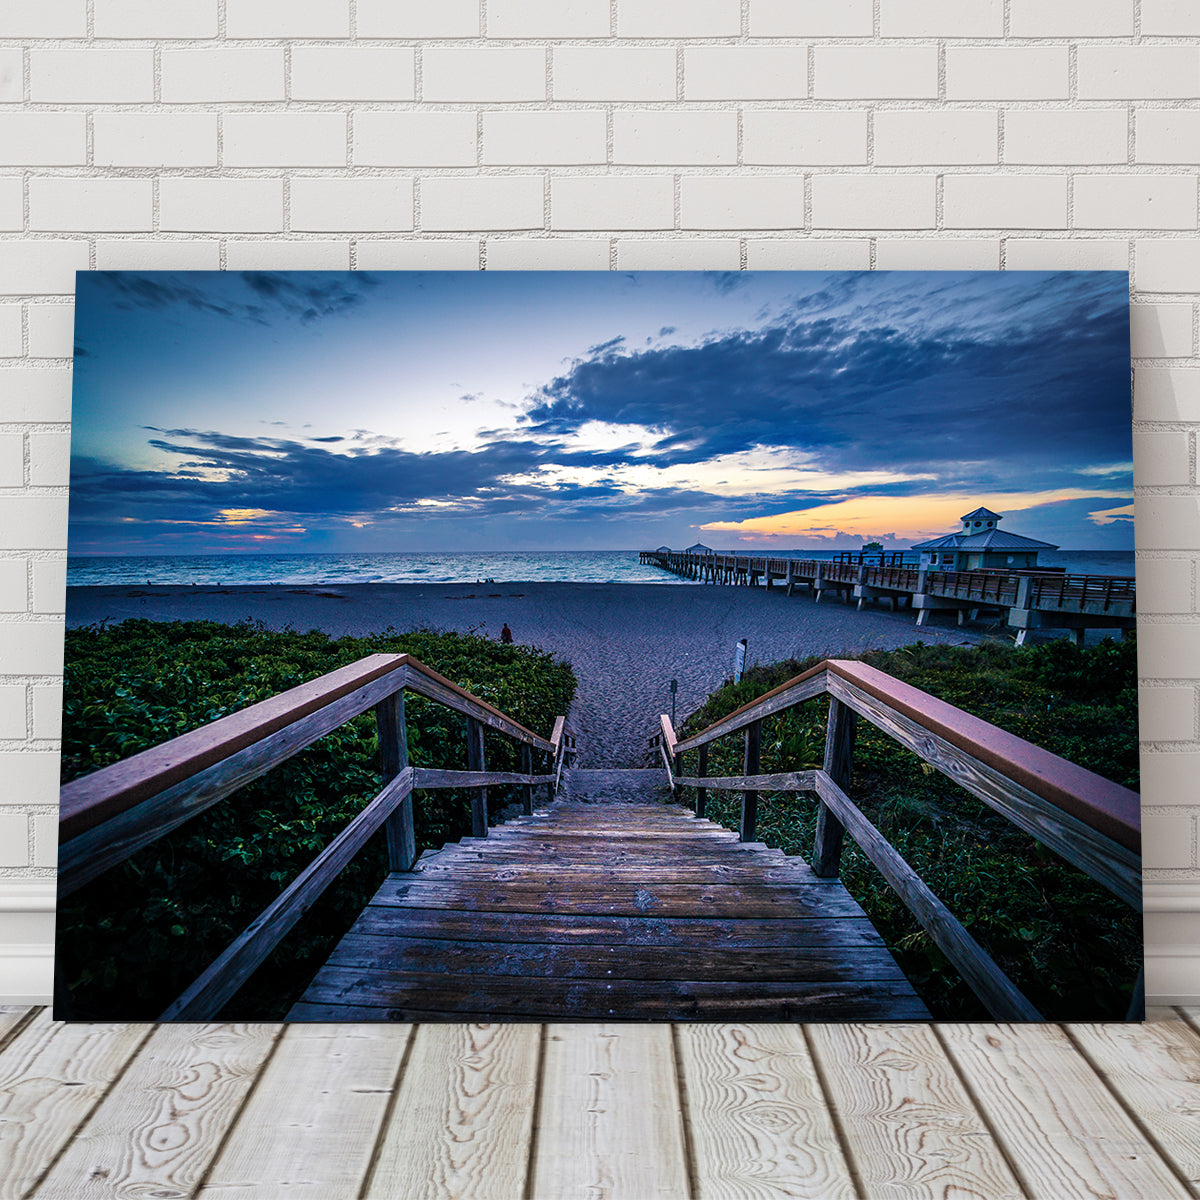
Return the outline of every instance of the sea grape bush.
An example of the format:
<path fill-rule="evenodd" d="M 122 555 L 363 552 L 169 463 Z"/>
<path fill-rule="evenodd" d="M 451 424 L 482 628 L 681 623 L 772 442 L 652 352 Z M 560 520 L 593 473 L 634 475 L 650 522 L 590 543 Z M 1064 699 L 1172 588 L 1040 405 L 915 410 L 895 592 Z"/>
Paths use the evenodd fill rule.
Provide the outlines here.
<path fill-rule="evenodd" d="M 58 1015 L 79 1019 L 153 1019 L 279 893 L 379 790 L 378 739 L 370 712 L 335 730 L 301 753 L 95 880 L 61 904 L 58 921 Z M 481 637 L 429 630 L 332 639 L 318 632 L 270 631 L 258 622 L 229 626 L 204 621 L 160 623 L 138 620 L 67 631 L 62 772 L 64 783 L 371 654 L 406 652 L 545 737 L 571 701 L 576 682 L 568 665 L 535 648 L 493 642 Z M 379 885 L 386 871 L 386 848 L 377 834 L 228 1006 L 226 1016 L 279 1019 Z M 445 707 L 410 694 L 405 700 L 410 762 L 416 766 L 466 768 L 466 719 Z M 433 847 L 470 833 L 468 795 L 442 791 L 419 793 L 414 808 L 419 849 Z M 519 754 L 510 739 L 489 732 L 485 741 L 489 769 L 517 770 Z M 513 797 L 491 788 L 488 805 L 495 811 Z"/>
<path fill-rule="evenodd" d="M 1141 960 L 1141 922 L 1137 913 L 871 725 L 859 721 L 850 795 L 1047 1018 L 1123 1019 Z M 1081 649 L 1065 639 L 1020 648 L 994 644 L 966 647 L 919 645 L 852 656 L 1114 781 L 1137 790 L 1136 649 L 1132 638 Z M 980 1004 L 865 856 L 847 838 L 840 877 L 880 930 L 893 954 L 938 1018 L 968 1019 L 986 1016 Z M 762 723 L 761 771 L 808 770 L 822 763 L 828 701 L 820 698 Z M 817 803 L 810 795 L 780 794 L 760 800 L 757 837 L 805 859 L 812 853 Z M 739 683 L 720 688 L 684 725 L 683 735 L 698 731 L 820 661 L 810 658 L 751 668 Z M 709 774 L 741 774 L 741 738 L 734 735 L 710 745 Z M 739 799 L 733 794 L 708 792 L 708 816 L 736 828 Z M 684 774 L 696 767 L 693 752 Z"/>

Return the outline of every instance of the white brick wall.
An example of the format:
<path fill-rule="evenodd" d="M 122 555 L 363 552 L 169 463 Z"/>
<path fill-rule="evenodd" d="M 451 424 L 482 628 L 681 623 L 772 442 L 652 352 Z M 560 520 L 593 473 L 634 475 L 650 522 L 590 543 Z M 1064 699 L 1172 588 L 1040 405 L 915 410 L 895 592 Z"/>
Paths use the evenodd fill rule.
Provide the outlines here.
<path fill-rule="evenodd" d="M 1149 939 L 1200 935 L 1200 608 L 1200 485 L 1195 468 L 1200 420 L 1200 252 L 1196 147 L 1200 142 L 1200 5 L 1184 0 L 476 0 L 0 0 L 0 779 L 0 942 L 5 941 L 4 879 L 34 881 L 52 876 L 72 311 L 75 270 L 123 268 L 598 269 L 1131 269 L 1132 283 L 1147 878 L 1157 897 L 1147 918 Z"/>

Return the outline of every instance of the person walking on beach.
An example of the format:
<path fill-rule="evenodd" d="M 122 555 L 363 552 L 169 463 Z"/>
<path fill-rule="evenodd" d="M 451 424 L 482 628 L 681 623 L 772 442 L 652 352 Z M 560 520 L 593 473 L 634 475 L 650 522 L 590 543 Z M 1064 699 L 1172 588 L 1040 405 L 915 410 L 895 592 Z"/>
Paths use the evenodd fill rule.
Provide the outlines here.
<path fill-rule="evenodd" d="M 501 643 L 507 645 L 513 643 L 513 634 L 506 622 L 502 628 L 500 637 Z"/>

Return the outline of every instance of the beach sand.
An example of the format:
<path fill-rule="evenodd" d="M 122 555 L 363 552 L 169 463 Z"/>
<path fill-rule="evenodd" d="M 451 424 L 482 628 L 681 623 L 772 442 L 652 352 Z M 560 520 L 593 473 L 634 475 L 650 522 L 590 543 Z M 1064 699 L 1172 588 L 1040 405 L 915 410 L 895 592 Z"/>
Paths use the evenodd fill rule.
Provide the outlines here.
<path fill-rule="evenodd" d="M 818 606 L 809 595 L 729 586 L 651 584 L 509 583 L 479 585 L 430 583 L 313 586 L 75 587 L 67 593 L 67 627 L 137 618 L 169 620 L 261 621 L 271 629 L 321 630 L 333 636 L 426 628 L 472 632 L 498 639 L 504 622 L 511 626 L 516 642 L 540 647 L 570 662 L 580 683 L 569 717 L 579 742 L 581 767 L 644 766 L 660 712 L 671 712 L 670 680 L 678 679 L 677 724 L 732 674 L 736 642 L 748 639 L 747 665 L 820 654 L 832 657 L 923 642 L 966 644 L 981 641 L 981 632 L 955 627 L 952 614 L 939 614 L 934 625 L 917 629 L 914 613 L 869 607 L 862 612 L 829 598 Z"/>

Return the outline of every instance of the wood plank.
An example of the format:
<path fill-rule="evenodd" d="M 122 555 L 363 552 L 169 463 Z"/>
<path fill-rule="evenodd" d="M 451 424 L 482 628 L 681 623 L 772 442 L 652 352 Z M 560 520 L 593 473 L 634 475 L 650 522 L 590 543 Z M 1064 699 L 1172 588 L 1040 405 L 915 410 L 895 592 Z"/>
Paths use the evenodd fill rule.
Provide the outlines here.
<path fill-rule="evenodd" d="M 872 1197 L 985 1197 L 989 1200 L 1020 1200 L 1022 1189 L 930 1027 L 826 1025 L 806 1029 L 831 1107 L 836 1113 L 862 1194 Z M 1055 1194 L 1059 1199 L 1093 1193 L 1064 1191 Z"/>
<path fill-rule="evenodd" d="M 486 882 L 535 884 L 554 879 L 564 891 L 579 883 L 592 885 L 643 884 L 649 882 L 656 891 L 679 884 L 695 884 L 818 883 L 805 863 L 790 864 L 783 860 L 773 863 L 732 863 L 716 861 L 675 864 L 666 859 L 656 862 L 635 859 L 607 864 L 598 860 L 585 864 L 556 861 L 547 863 L 514 862 L 506 863 L 451 861 L 440 865 L 436 860 L 421 864 L 417 874 L 422 879 L 438 881 Z"/>
<path fill-rule="evenodd" d="M 411 1025 L 289 1025 L 198 1195 L 196 1200 L 287 1200 L 310 1197 L 314 1200 L 357 1196 L 371 1166 L 381 1128 L 412 1033 Z"/>
<path fill-rule="evenodd" d="M 285 890 L 221 953 L 163 1014 L 163 1021 L 212 1019 L 262 962 L 412 790 L 412 768 L 405 768 L 383 788 Z"/>
<path fill-rule="evenodd" d="M 414 774 L 414 785 L 417 790 L 431 790 L 461 788 L 485 788 L 489 786 L 539 785 L 553 782 L 554 776 L 528 773 L 475 770 L 465 771 L 416 768 Z"/>
<path fill-rule="evenodd" d="M 1179 1020 L 1125 1024 L 1073 1024 L 1066 1027 L 1069 1038 L 1124 1103 L 1155 1147 L 1200 1194 L 1200 1035 Z"/>
<path fill-rule="evenodd" d="M 1158 1154 L 1148 1147 L 1145 1138 L 1060 1028 L 1052 1025 L 944 1025 L 937 1031 L 962 1076 L 969 1081 L 976 1099 L 1028 1194 L 1036 1200 L 1073 1196 L 1101 1196 L 1132 1200 L 1180 1200 L 1190 1194 Z"/>
<path fill-rule="evenodd" d="M 407 730 L 404 691 L 400 690 L 376 705 L 376 722 L 379 747 L 380 774 L 385 783 L 389 782 L 409 766 Z M 410 870 L 417 857 L 411 792 L 401 802 L 385 823 L 385 833 L 388 849 L 389 869 L 393 871 Z"/>
<path fill-rule="evenodd" d="M 473 1200 L 514 1200 L 524 1194 L 538 1066 L 540 1031 L 531 1025 L 475 1025 L 420 1027 L 379 1148 L 377 1160 L 365 1196 L 366 1200 L 439 1200 L 451 1197 Z"/>
<path fill-rule="evenodd" d="M 37 1011 L 0 1056 L 0 1195 L 23 1197 L 45 1173 L 150 1034 L 148 1026 L 127 1024 L 64 1024 L 53 1021 L 48 1008 Z"/>
<path fill-rule="evenodd" d="M 72 1141 L 35 1193 L 37 1200 L 112 1200 L 114 1196 L 187 1197 L 198 1187 L 282 1029 L 277 1025 L 164 1026 L 156 1028 L 120 1080 L 113 1086 L 78 1136 Z"/>
<path fill-rule="evenodd" d="M 819 1200 L 852 1200 L 856 1192 L 802 1032 L 796 1025 L 705 1025 L 680 1025 L 674 1028 L 697 1185 L 696 1200 L 780 1200 L 783 1196 Z"/>
<path fill-rule="evenodd" d="M 676 785 L 694 787 L 717 791 L 785 791 L 808 792 L 815 791 L 815 771 L 800 771 L 765 774 L 757 774 L 753 776 L 678 776 L 675 781 Z"/>
<path fill-rule="evenodd" d="M 670 1032 L 666 1027 L 602 1025 L 594 1027 L 551 1026 L 547 1031 L 540 1124 L 531 1193 L 532 1200 L 563 1200 L 567 1197 L 601 1197 L 608 1200 L 688 1200 L 689 1189 Z"/>
<path fill-rule="evenodd" d="M 32 1006 L 5 1006 L 0 1006 L 0 1050 L 41 1010 Z"/>
<path fill-rule="evenodd" d="M 857 715 L 837 698 L 830 698 L 823 762 L 823 770 L 830 780 L 844 792 L 850 788 L 857 727 Z M 845 829 L 841 822 L 823 800 L 819 806 L 814 841 L 813 870 L 819 877 L 830 878 L 838 877 Z"/>

